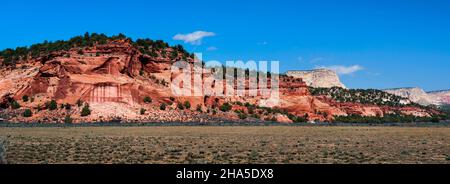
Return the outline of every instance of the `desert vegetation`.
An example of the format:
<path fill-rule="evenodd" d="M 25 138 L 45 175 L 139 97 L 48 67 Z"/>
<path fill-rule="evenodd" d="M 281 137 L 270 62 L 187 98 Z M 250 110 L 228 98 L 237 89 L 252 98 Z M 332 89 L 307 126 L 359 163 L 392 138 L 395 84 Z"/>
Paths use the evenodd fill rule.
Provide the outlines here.
<path fill-rule="evenodd" d="M 44 42 L 32 45 L 28 47 L 18 47 L 14 49 L 10 48 L 0 51 L 0 56 L 3 60 L 3 65 L 13 65 L 18 62 L 29 59 L 43 57 L 50 57 L 51 52 L 64 51 L 68 51 L 72 49 L 78 49 L 78 54 L 83 55 L 84 53 L 83 48 L 91 47 L 97 44 L 100 45 L 113 41 L 122 40 L 128 40 L 133 45 L 139 48 L 142 53 L 153 57 L 169 57 L 172 59 L 180 59 L 193 58 L 194 54 L 189 54 L 181 45 L 169 46 L 169 44 L 161 40 L 142 39 L 138 39 L 135 41 L 121 33 L 117 35 L 110 36 L 104 35 L 106 34 L 90 33 L 86 32 L 84 35 L 76 36 L 68 40 L 49 41 L 45 40 Z M 166 49 L 171 50 L 171 54 L 168 56 Z"/>
<path fill-rule="evenodd" d="M 177 163 L 445 163 L 449 163 L 450 151 L 450 129 L 446 127 L 301 127 L 279 126 L 246 127 L 238 126 L 215 127 L 207 126 L 170 126 L 166 127 L 76 127 L 0 128 L 0 135 L 9 136 L 7 163 Z"/>
<path fill-rule="evenodd" d="M 379 90 L 375 89 L 346 89 L 338 87 L 326 88 L 317 88 L 309 87 L 311 94 L 316 96 L 321 95 L 329 96 L 333 99 L 338 102 L 352 102 L 366 104 L 378 105 L 399 106 L 405 106 L 400 102 L 407 99 Z M 418 106 L 418 104 L 412 104 Z"/>

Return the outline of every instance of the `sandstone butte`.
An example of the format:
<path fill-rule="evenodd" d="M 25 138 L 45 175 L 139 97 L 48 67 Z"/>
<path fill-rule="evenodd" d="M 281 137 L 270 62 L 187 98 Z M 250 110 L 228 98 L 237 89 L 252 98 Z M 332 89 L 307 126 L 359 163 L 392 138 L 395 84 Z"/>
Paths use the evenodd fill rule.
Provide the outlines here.
<path fill-rule="evenodd" d="M 207 122 L 234 121 L 257 121 L 274 120 L 286 123 L 293 122 L 285 114 L 273 112 L 269 113 L 256 110 L 251 112 L 240 103 L 256 104 L 265 99 L 259 96 L 253 97 L 229 97 L 199 96 L 173 97 L 169 83 L 175 74 L 170 71 L 172 63 L 183 58 L 182 53 L 177 53 L 175 58 L 164 57 L 163 52 L 168 53 L 176 52 L 173 47 L 166 47 L 152 55 L 145 54 L 128 39 L 110 40 L 106 43 L 51 52 L 47 55 L 34 58 L 30 57 L 16 62 L 15 66 L 2 66 L 0 72 L 0 99 L 2 118 L 11 122 L 32 122 L 63 123 L 66 116 L 70 116 L 74 123 L 85 122 L 106 122 L 111 121 L 134 122 Z M 397 113 L 421 116 L 429 116 L 437 112 L 418 107 L 397 107 L 370 105 L 355 103 L 339 103 L 326 96 L 312 96 L 307 85 L 302 79 L 290 76 L 280 75 L 280 105 L 274 108 L 286 111 L 293 115 L 313 120 L 330 121 L 337 115 L 343 115 L 358 114 L 364 116 L 382 116 L 387 113 Z M 83 117 L 79 114 L 83 106 L 75 105 L 80 101 L 89 104 L 92 114 Z M 45 104 L 51 100 L 55 100 L 58 105 L 58 110 L 47 110 Z M 232 104 L 231 110 L 223 113 L 218 107 L 228 102 Z M 19 102 L 21 107 L 17 109 L 13 109 L 7 105 L 12 100 Z M 190 102 L 190 109 L 177 109 L 177 103 L 184 103 Z M 31 109 L 33 115 L 25 118 L 21 115 L 25 109 Z M 70 109 L 60 108 L 60 104 L 72 104 Z M 191 65 L 197 61 L 188 56 L 187 60 Z M 151 102 L 144 103 L 144 97 L 151 97 Z M 168 105 L 164 111 L 159 108 L 163 103 Z M 25 102 L 21 99 L 27 95 L 31 100 Z M 202 86 L 204 81 L 193 85 Z M 238 111 L 246 113 L 246 118 Z M 253 112 L 259 116 L 250 116 Z M 225 90 L 232 88 L 225 85 Z M 141 108 L 146 110 L 141 115 Z"/>

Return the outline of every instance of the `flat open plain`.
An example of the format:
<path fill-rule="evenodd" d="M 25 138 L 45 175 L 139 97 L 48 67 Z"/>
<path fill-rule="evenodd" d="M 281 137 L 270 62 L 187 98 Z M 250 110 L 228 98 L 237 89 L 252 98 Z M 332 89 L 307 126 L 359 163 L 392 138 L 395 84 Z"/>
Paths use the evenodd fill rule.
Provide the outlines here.
<path fill-rule="evenodd" d="M 328 127 L 262 126 L 257 127 L 241 126 L 165 126 L 145 127 L 36 127 L 32 128 L 0 127 L 0 137 L 7 137 L 6 156 L 8 163 L 143 163 L 291 163 L 439 163 L 450 164 L 450 127 L 355 127 L 347 126 Z"/>

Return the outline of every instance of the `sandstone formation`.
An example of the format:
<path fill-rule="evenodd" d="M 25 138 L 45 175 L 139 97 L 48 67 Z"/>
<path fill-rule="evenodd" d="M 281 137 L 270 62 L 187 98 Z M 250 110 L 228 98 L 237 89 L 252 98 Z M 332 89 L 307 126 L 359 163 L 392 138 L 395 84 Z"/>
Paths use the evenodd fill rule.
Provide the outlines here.
<path fill-rule="evenodd" d="M 110 121 L 133 122 L 212 122 L 235 121 L 276 121 L 290 123 L 298 117 L 303 117 L 309 120 L 331 121 L 334 116 L 343 116 L 354 114 L 365 116 L 381 116 L 391 113 L 413 114 L 419 116 L 430 116 L 438 112 L 426 110 L 419 107 L 398 107 L 380 106 L 357 103 L 343 103 L 337 102 L 326 96 L 314 96 L 310 94 L 309 86 L 343 86 L 335 73 L 327 70 L 318 70 L 298 75 L 298 72 L 288 72 L 288 76 L 281 75 L 279 80 L 280 103 L 273 103 L 272 99 L 259 93 L 255 96 L 224 96 L 197 95 L 176 97 L 172 92 L 170 82 L 182 73 L 171 72 L 170 68 L 175 61 L 184 60 L 195 67 L 198 61 L 179 47 L 171 47 L 162 42 L 140 41 L 145 43 L 133 42 L 129 39 L 109 39 L 104 43 L 96 43 L 86 46 L 54 51 L 39 57 L 22 57 L 13 65 L 4 65 L 0 70 L 0 117 L 13 122 L 37 122 L 60 123 L 64 121 L 69 117 L 75 122 L 106 122 Z M 192 76 L 192 87 L 197 88 L 212 87 L 205 78 L 199 81 L 194 81 Z M 80 113 L 84 107 L 90 107 L 91 113 L 82 117 Z M 235 89 L 234 85 L 227 84 L 223 86 L 223 91 Z M 57 109 L 51 109 L 49 103 L 53 99 L 58 105 Z M 31 109 L 31 117 L 22 116 L 24 111 Z M 252 80 L 246 79 L 235 79 L 235 84 L 239 81 L 243 81 L 247 84 Z M 244 92 L 261 89 L 247 87 Z M 215 73 L 200 73 L 207 78 Z M 14 102 L 19 102 L 20 107 L 11 107 Z M 272 84 L 272 80 L 269 76 L 267 84 Z M 146 42 L 154 44 L 149 46 Z M 219 80 L 214 78 L 208 78 L 212 80 Z M 231 105 L 231 110 L 226 107 Z M 24 100 L 25 96 L 30 99 Z M 5 61 L 4 57 L 0 61 Z"/>
<path fill-rule="evenodd" d="M 423 105 L 446 105 L 450 104 L 450 91 L 446 90 L 430 92 L 425 92 L 423 89 L 415 87 L 417 88 L 405 88 L 387 89 L 383 91 L 399 96 L 404 97 L 408 99 L 412 102 L 414 102 Z"/>
<path fill-rule="evenodd" d="M 450 90 L 443 90 L 439 91 L 434 91 L 426 93 L 431 97 L 429 98 L 432 98 L 437 104 L 438 105 L 450 105 Z"/>
<path fill-rule="evenodd" d="M 286 75 L 298 78 L 302 78 L 306 83 L 308 86 L 315 87 L 320 87 L 324 88 L 337 87 L 345 88 L 345 85 L 341 83 L 341 82 L 338 76 L 334 71 L 327 69 L 315 69 L 317 70 L 297 71 L 288 71 L 287 70 Z"/>

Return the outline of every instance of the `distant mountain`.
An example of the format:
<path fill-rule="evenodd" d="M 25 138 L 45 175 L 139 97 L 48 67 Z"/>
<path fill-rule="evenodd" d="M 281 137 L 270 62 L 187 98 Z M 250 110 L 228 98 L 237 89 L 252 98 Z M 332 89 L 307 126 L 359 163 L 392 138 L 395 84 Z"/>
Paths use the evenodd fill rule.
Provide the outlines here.
<path fill-rule="evenodd" d="M 298 70 L 288 71 L 287 70 L 286 75 L 291 76 L 297 78 L 302 78 L 305 83 L 309 86 L 317 88 L 326 88 L 337 87 L 346 88 L 344 84 L 342 83 L 341 82 L 338 76 L 334 71 L 327 69 L 317 69 L 315 70 Z"/>
<path fill-rule="evenodd" d="M 407 98 L 413 102 L 423 105 L 443 105 L 450 104 L 450 90 L 445 90 L 429 92 L 425 92 L 423 89 L 416 87 L 412 88 L 412 87 L 408 88 L 402 88 L 386 89 L 383 91 L 406 98 Z"/>
<path fill-rule="evenodd" d="M 436 104 L 443 105 L 450 105 L 450 90 L 439 90 L 441 91 L 436 91 L 428 92 L 427 94 L 433 99 L 438 103 Z"/>

